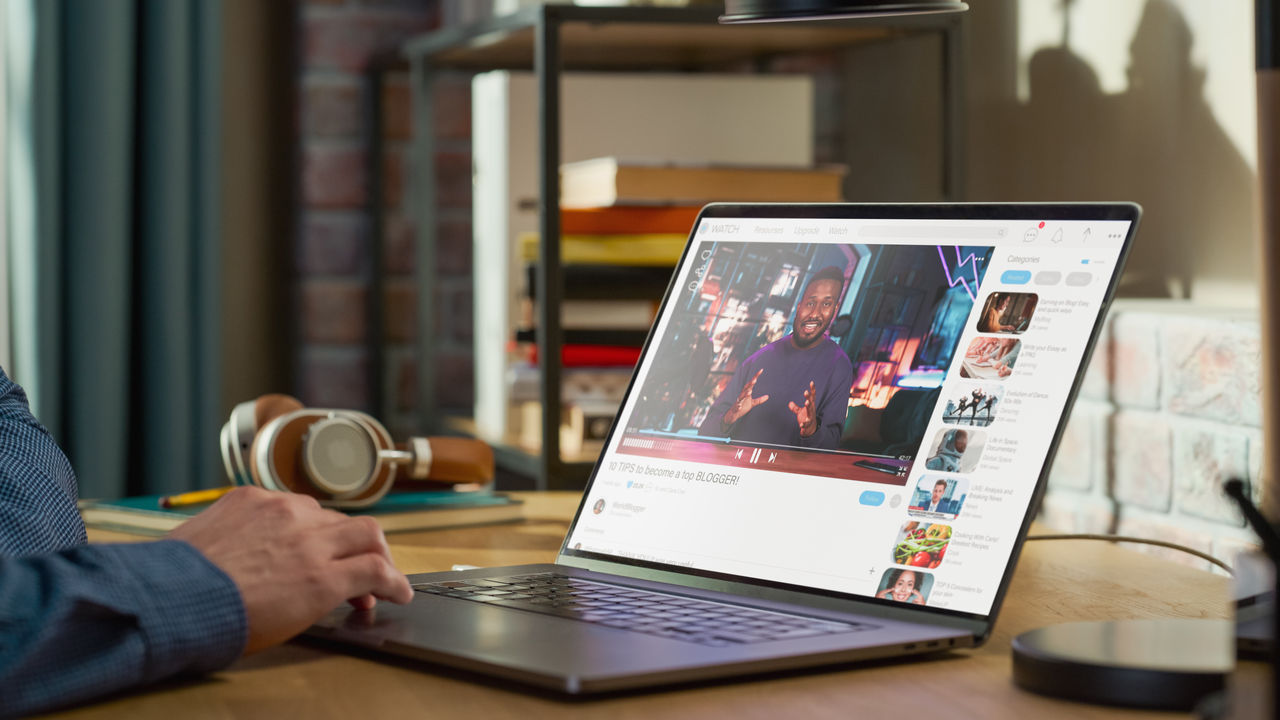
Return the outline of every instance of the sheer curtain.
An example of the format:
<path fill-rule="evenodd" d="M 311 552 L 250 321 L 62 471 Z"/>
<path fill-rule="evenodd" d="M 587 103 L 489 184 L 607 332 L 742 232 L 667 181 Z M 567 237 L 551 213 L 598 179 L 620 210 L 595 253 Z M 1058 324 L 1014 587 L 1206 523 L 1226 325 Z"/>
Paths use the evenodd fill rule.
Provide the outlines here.
<path fill-rule="evenodd" d="M 219 297 L 218 154 L 220 3 L 215 0 L 7 0 L 6 45 L 10 121 L 5 143 L 13 348 L 11 375 L 30 390 L 34 410 L 67 451 L 79 475 L 83 497 L 169 492 L 221 484 L 216 442 L 219 421 L 218 312 Z M 26 63 L 13 63 L 12 38 L 27 38 Z"/>

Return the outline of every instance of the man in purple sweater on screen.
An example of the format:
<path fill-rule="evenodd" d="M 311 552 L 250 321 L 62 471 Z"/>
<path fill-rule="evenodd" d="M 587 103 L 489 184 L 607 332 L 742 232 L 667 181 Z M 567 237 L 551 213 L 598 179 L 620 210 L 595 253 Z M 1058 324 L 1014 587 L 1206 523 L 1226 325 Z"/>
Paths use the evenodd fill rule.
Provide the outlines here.
<path fill-rule="evenodd" d="M 835 317 L 844 283 L 843 273 L 835 266 L 822 269 L 811 278 L 803 292 L 797 308 L 792 333 L 758 350 L 741 364 L 715 402 L 699 430 L 699 435 L 725 437 L 731 440 L 807 448 L 837 449 L 847 412 L 849 393 L 853 378 L 851 363 L 847 354 L 825 334 Z"/>

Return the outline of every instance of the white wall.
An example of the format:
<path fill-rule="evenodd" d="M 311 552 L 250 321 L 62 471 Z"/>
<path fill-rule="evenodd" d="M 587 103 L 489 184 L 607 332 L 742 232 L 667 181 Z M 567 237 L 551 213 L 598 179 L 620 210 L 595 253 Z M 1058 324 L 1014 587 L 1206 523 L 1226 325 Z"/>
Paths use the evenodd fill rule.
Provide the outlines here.
<path fill-rule="evenodd" d="M 1215 118 L 1251 169 L 1256 169 L 1257 146 L 1256 139 L 1253 22 L 1254 3 L 1250 0 L 1173 0 L 1169 4 L 1186 19 L 1189 31 L 1191 65 L 1204 71 L 1203 95 Z M 1018 100 L 1029 102 L 1030 84 L 1028 62 L 1036 51 L 1062 45 L 1064 37 L 1071 51 L 1085 59 L 1096 73 L 1102 90 L 1111 96 L 1129 92 L 1133 83 L 1131 76 L 1132 44 L 1147 2 L 1140 0 L 1075 0 L 1065 13 L 1061 0 L 1021 0 L 1018 21 Z M 1165 49 L 1173 55 L 1182 50 L 1171 45 Z"/>
<path fill-rule="evenodd" d="M 1256 159 L 1252 2 L 1245 0 L 1075 0 L 1065 12 L 1062 0 L 988 0 L 970 4 L 970 113 L 969 198 L 983 200 L 1135 200 L 1147 211 L 1121 292 L 1132 295 L 1186 295 L 1215 305 L 1256 305 L 1254 238 L 1257 222 L 1255 193 Z"/>

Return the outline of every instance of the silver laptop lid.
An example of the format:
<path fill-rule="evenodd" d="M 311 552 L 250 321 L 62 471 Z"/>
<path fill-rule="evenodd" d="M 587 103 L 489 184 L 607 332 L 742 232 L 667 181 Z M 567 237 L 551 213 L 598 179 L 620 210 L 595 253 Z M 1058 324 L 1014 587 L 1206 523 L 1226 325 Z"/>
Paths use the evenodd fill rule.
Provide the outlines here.
<path fill-rule="evenodd" d="M 656 571 L 841 597 L 973 619 L 994 617 L 1046 481 L 1049 467 L 1137 225 L 1140 209 L 1132 204 L 790 205 L 714 205 L 701 213 L 561 553 L 560 562 Z"/>

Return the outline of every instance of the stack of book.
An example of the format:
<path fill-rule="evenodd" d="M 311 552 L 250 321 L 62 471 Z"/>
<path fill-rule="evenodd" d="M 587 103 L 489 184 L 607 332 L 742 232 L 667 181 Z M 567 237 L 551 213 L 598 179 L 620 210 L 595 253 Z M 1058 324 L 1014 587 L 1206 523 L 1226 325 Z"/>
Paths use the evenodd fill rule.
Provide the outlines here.
<path fill-rule="evenodd" d="M 567 455 L 591 454 L 607 433 L 688 236 L 700 206 L 620 206 L 568 209 L 561 211 L 561 257 L 565 291 L 560 305 L 564 342 L 559 360 L 564 369 L 561 444 Z M 536 348 L 537 329 L 534 314 L 539 237 L 537 233 L 522 233 L 518 239 L 520 257 L 526 265 L 522 293 L 522 321 L 513 338 L 519 351 L 509 373 L 509 398 L 520 405 L 520 444 L 535 450 L 540 441 L 539 359 Z"/>
<path fill-rule="evenodd" d="M 460 492 L 449 490 L 428 491 L 391 492 L 372 507 L 347 511 L 350 515 L 369 515 L 376 520 L 386 533 L 517 521 L 523 519 L 522 502 L 503 494 L 484 490 Z M 82 518 L 87 527 L 137 535 L 157 536 L 166 534 L 207 507 L 208 503 L 187 504 L 170 506 L 165 503 L 167 496 L 152 495 L 110 499 L 89 499 L 78 502 Z"/>

